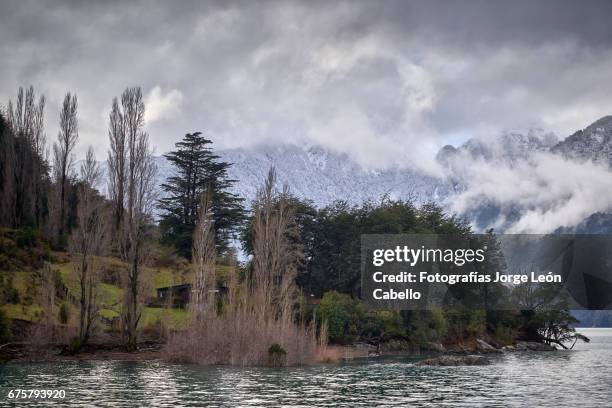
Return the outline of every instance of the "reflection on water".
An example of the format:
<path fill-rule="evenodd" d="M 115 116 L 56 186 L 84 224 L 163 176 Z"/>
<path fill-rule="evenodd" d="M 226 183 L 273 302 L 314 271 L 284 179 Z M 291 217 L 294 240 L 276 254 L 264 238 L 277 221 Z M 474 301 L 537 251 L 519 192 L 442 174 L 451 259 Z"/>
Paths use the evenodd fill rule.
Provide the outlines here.
<path fill-rule="evenodd" d="M 574 351 L 513 353 L 493 357 L 494 365 L 477 367 L 416 367 L 413 359 L 393 358 L 351 361 L 341 365 L 286 369 L 203 367 L 157 363 L 101 362 L 41 364 L 11 364 L 0 367 L 0 406 L 10 405 L 6 397 L 9 389 L 65 389 L 67 399 L 55 401 L 58 406 L 100 405 L 105 406 L 274 406 L 281 405 L 304 406 L 330 405 L 359 406 L 390 405 L 407 406 L 547 406 L 551 407 L 574 406 L 604 406 L 612 404 L 612 329 L 585 329 L 580 331 L 593 339 L 590 344 L 578 344 Z M 39 405 L 36 401 L 19 400 L 18 406 Z"/>

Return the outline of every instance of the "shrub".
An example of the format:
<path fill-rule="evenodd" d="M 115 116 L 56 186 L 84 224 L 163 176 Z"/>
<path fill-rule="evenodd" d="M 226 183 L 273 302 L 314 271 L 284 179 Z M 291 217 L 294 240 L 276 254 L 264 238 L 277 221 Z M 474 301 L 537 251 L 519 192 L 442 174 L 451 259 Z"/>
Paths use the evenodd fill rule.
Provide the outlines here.
<path fill-rule="evenodd" d="M 468 322 L 466 329 L 467 333 L 471 335 L 478 335 L 484 333 L 486 330 L 486 314 L 485 310 L 481 309 L 480 310 L 476 310 L 471 313 Z"/>
<path fill-rule="evenodd" d="M 381 320 L 384 333 L 385 338 L 394 338 L 403 337 L 406 335 L 406 331 L 402 321 L 401 315 L 398 311 L 388 310 L 384 310 L 378 311 L 376 313 L 377 318 Z"/>
<path fill-rule="evenodd" d="M 18 290 L 14 287 L 12 274 L 8 272 L 8 275 L 5 280 L 4 275 L 0 274 L 0 300 L 6 303 L 15 304 L 20 304 L 20 296 Z"/>
<path fill-rule="evenodd" d="M 402 339 L 406 338 L 407 334 L 402 317 L 399 311 L 387 310 L 369 311 L 365 316 L 362 323 L 361 335 L 362 337 L 373 338 L 383 342 L 392 339 Z"/>
<path fill-rule="evenodd" d="M 65 302 L 61 304 L 59 311 L 59 320 L 61 324 L 67 324 L 69 319 L 69 310 L 67 305 Z"/>
<path fill-rule="evenodd" d="M 20 296 L 18 291 L 15 287 L 11 285 L 11 286 L 7 287 L 6 290 L 5 298 L 7 303 L 14 304 L 19 304 L 20 302 Z"/>
<path fill-rule="evenodd" d="M 68 236 L 66 235 L 60 235 L 56 237 L 55 238 L 52 243 L 52 249 L 56 251 L 66 251 L 68 246 Z"/>
<path fill-rule="evenodd" d="M 274 343 L 269 347 L 268 352 L 268 365 L 275 367 L 280 367 L 286 365 L 287 356 L 287 352 L 278 343 Z"/>
<path fill-rule="evenodd" d="M 452 337 L 458 339 L 463 338 L 466 336 L 478 335 L 484 333 L 486 330 L 486 315 L 485 310 L 480 309 L 476 310 L 464 308 L 457 309 L 449 309 L 445 310 L 445 315 L 448 322 L 448 334 Z"/>
<path fill-rule="evenodd" d="M 8 270 L 12 269 L 12 264 L 9 257 L 7 255 L 0 253 L 0 270 Z"/>
<path fill-rule="evenodd" d="M 38 230 L 30 228 L 16 230 L 4 228 L 0 228 L 0 270 L 12 270 L 30 268 L 39 268 L 43 260 L 49 259 L 49 248 L 47 243 L 42 237 Z"/>
<path fill-rule="evenodd" d="M 441 310 L 419 311 L 408 310 L 400 312 L 403 318 L 403 322 L 407 332 L 407 337 L 411 345 L 416 346 L 424 346 L 433 341 L 439 342 L 442 338 L 446 337 L 450 330 L 451 323 Z"/>
<path fill-rule="evenodd" d="M 36 229 L 30 228 L 25 228 L 16 231 L 16 241 L 17 247 L 22 248 L 31 248 L 37 245 L 38 237 L 38 233 Z"/>
<path fill-rule="evenodd" d="M 106 284 L 113 285 L 121 285 L 121 274 L 124 267 L 121 263 L 117 262 L 111 262 L 109 263 L 102 263 L 101 268 L 101 282 Z"/>
<path fill-rule="evenodd" d="M 442 311 L 437 309 L 431 311 L 431 320 L 429 326 L 432 332 L 433 339 L 439 339 L 443 338 L 447 335 L 448 331 L 448 323 Z"/>
<path fill-rule="evenodd" d="M 496 340 L 501 343 L 505 345 L 511 345 L 514 341 L 517 336 L 517 331 L 514 327 L 509 327 L 498 324 L 495 329 L 493 334 Z"/>
<path fill-rule="evenodd" d="M 55 269 L 54 271 L 53 269 L 53 286 L 54 284 L 55 293 L 60 294 L 62 293 L 62 289 L 64 288 L 64 284 L 61 273 L 59 270 Z"/>
<path fill-rule="evenodd" d="M 317 309 L 317 321 L 321 322 L 326 321 L 328 326 L 328 333 L 330 342 L 342 344 L 350 343 L 360 334 L 362 327 L 365 314 L 363 304 L 358 300 L 354 300 L 348 295 L 332 291 L 325 293 Z"/>
<path fill-rule="evenodd" d="M 12 334 L 11 335 L 10 324 L 11 322 L 9 318 L 8 318 L 3 310 L 0 310 L 0 343 L 5 343 L 11 340 Z"/>
<path fill-rule="evenodd" d="M 70 354 L 74 354 L 78 353 L 82 346 L 81 340 L 80 340 L 78 336 L 75 336 L 70 339 L 70 341 L 68 345 L 68 351 Z"/>

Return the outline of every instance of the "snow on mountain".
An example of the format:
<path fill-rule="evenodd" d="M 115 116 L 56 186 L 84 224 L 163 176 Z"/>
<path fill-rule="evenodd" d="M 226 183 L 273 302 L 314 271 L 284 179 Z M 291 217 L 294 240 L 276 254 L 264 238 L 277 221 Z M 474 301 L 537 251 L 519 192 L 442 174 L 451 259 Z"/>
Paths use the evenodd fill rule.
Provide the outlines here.
<path fill-rule="evenodd" d="M 537 152 L 548 151 L 560 141 L 554 133 L 544 131 L 543 129 L 536 128 L 534 129 L 518 130 L 501 132 L 501 134 L 487 137 L 479 137 L 471 138 L 457 148 L 450 145 L 446 145 L 438 152 L 437 159 L 442 162 L 448 164 L 449 160 L 458 155 L 462 155 L 467 156 L 471 159 L 480 159 L 489 161 L 494 160 L 501 160 L 507 162 L 513 162 L 527 158 L 532 153 Z"/>
<path fill-rule="evenodd" d="M 552 148 L 553 152 L 557 153 L 569 158 L 581 160 L 587 160 L 612 165 L 612 116 L 605 116 L 592 124 L 583 130 L 579 130 Z"/>
<path fill-rule="evenodd" d="M 472 138 L 459 147 L 445 146 L 438 154 L 437 160 L 447 168 L 454 187 L 454 193 L 446 199 L 447 208 L 469 220 L 477 231 L 493 227 L 498 231 L 547 233 L 556 230 L 576 229 L 584 232 L 604 230 L 612 225 L 604 220 L 612 219 L 609 215 L 612 210 L 612 197 L 607 186 L 612 177 L 609 166 L 612 162 L 612 117 L 608 116 L 595 122 L 584 130 L 577 132 L 563 141 L 558 141 L 555 135 L 539 129 L 523 131 L 505 132 L 495 138 Z M 589 219 L 594 214 L 598 214 L 596 218 Z"/>
<path fill-rule="evenodd" d="M 540 129 L 504 132 L 496 137 L 482 137 L 470 139 L 458 147 L 444 146 L 435 158 L 447 171 L 447 176 L 435 177 L 415 169 L 394 167 L 380 170 L 365 169 L 345 154 L 334 152 L 318 146 L 270 145 L 215 151 L 223 160 L 233 164 L 229 169 L 229 177 L 238 181 L 232 191 L 245 198 L 248 206 L 263 182 L 270 167 L 274 166 L 277 172 L 279 185 L 287 184 L 293 194 L 303 199 L 310 199 L 317 207 L 325 206 L 337 200 L 344 200 L 352 204 L 359 204 L 368 201 L 379 201 L 385 195 L 394 199 L 411 199 L 419 204 L 433 200 L 452 212 L 458 207 L 454 204 L 467 196 L 472 200 L 457 213 L 471 222 L 477 231 L 493 226 L 499 231 L 508 230 L 527 213 L 543 213 L 572 204 L 566 200 L 576 200 L 576 186 L 554 180 L 560 178 L 554 171 L 536 163 L 544 155 L 552 158 L 612 163 L 612 115 L 601 119 L 584 129 L 561 141 L 553 134 Z M 584 220 L 581 228 L 597 225 L 597 231 L 607 230 L 610 209 L 599 207 L 596 211 L 598 219 Z M 172 171 L 170 164 L 162 157 L 157 157 L 158 183 L 161 184 Z M 503 172 L 510 182 L 502 180 L 496 185 L 497 172 Z M 558 199 L 549 192 L 548 187 L 560 194 Z M 482 183 L 490 183 L 490 187 L 483 187 Z M 588 185 L 588 180 L 583 181 L 581 186 Z M 555 191 L 561 187 L 567 191 Z M 590 190 L 601 188 L 595 185 Z M 488 194 L 491 190 L 498 194 Z"/>
<path fill-rule="evenodd" d="M 291 192 L 299 198 L 312 200 L 316 206 L 324 206 L 338 200 L 344 200 L 352 204 L 359 204 L 369 200 L 378 201 L 385 195 L 395 199 L 414 199 L 420 203 L 428 201 L 439 201 L 447 195 L 448 186 L 445 181 L 416 170 L 396 168 L 385 170 L 367 170 L 344 154 L 335 153 L 318 146 L 304 147 L 289 145 L 261 146 L 248 149 L 243 148 L 215 151 L 223 160 L 232 164 L 228 171 L 229 177 L 238 181 L 233 188 L 233 192 L 245 198 L 249 202 L 253 199 L 272 165 L 276 169 L 279 188 L 284 184 L 288 185 Z M 171 171 L 167 161 L 160 156 L 157 160 L 160 178 L 164 179 Z"/>

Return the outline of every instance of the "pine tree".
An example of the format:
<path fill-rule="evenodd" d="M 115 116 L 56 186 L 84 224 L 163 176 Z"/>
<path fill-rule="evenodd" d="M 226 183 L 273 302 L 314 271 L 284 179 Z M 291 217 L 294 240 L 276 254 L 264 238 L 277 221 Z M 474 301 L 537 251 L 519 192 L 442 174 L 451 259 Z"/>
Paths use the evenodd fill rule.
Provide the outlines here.
<path fill-rule="evenodd" d="M 242 206 L 242 199 L 228 190 L 237 181 L 228 178 L 227 170 L 231 164 L 221 161 L 219 156 L 214 154 L 211 147 L 212 141 L 207 139 L 199 132 L 188 134 L 179 142 L 175 144 L 176 150 L 166 154 L 166 158 L 173 165 L 175 173 L 166 180 L 162 187 L 167 196 L 160 200 L 160 207 L 164 212 L 160 224 L 163 243 L 173 245 L 181 255 L 187 258 L 191 258 L 193 232 L 198 219 L 199 198 L 203 191 L 208 190 L 212 193 L 212 199 L 211 208 L 215 232 L 215 241 L 218 253 L 223 254 L 228 248 L 229 242 L 244 220 L 244 210 Z"/>

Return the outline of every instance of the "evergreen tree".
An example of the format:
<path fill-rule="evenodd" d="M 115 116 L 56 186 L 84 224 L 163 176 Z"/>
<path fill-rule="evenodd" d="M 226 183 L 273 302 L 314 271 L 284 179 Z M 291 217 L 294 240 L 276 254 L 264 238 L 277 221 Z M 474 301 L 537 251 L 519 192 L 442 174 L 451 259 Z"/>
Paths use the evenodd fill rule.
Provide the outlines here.
<path fill-rule="evenodd" d="M 214 224 L 216 245 L 218 253 L 223 254 L 227 249 L 231 238 L 241 225 L 244 219 L 244 211 L 242 205 L 243 199 L 232 193 L 228 190 L 236 181 L 228 178 L 227 169 L 231 164 L 218 160 L 221 158 L 214 154 L 210 146 L 212 142 L 201 135 L 201 131 L 185 135 L 180 142 L 176 143 L 176 150 L 166 154 L 166 158 L 173 165 L 175 173 L 166 180 L 162 187 L 167 195 L 160 202 L 160 207 L 164 212 L 160 224 L 162 242 L 174 246 L 183 257 L 191 258 L 193 232 L 198 219 L 199 201 L 200 196 L 206 189 L 212 193 L 212 202 L 211 207 Z"/>
<path fill-rule="evenodd" d="M 48 212 L 48 191 L 49 187 L 48 166 L 45 156 L 44 112 L 45 100 L 44 96 L 39 97 L 37 103 L 33 86 L 25 90 L 20 88 L 15 102 L 9 100 L 6 112 L 0 113 L 0 226 L 15 228 L 29 227 L 42 228 L 47 220 Z"/>

